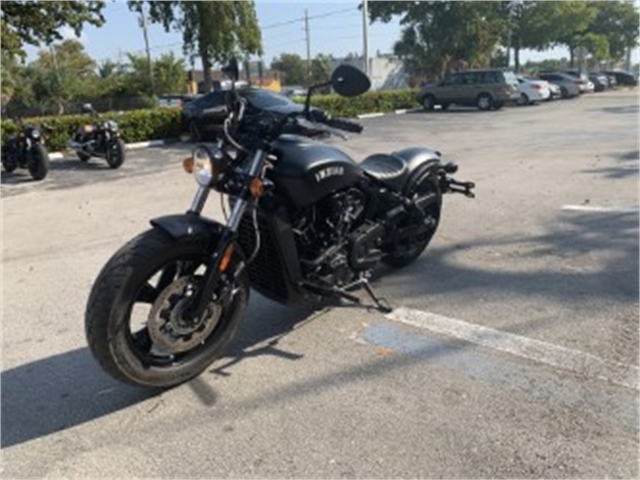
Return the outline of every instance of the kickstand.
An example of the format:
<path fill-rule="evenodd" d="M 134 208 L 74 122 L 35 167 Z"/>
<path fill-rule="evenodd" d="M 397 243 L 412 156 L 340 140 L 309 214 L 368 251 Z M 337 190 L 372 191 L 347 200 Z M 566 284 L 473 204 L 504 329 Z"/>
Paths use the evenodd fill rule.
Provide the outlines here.
<path fill-rule="evenodd" d="M 383 313 L 389 313 L 393 310 L 386 299 L 381 297 L 377 297 L 372 288 L 365 273 L 363 273 L 358 280 L 342 288 L 321 286 L 304 282 L 303 285 L 309 288 L 321 291 L 325 293 L 337 295 L 340 297 L 357 304 L 362 304 L 362 301 L 357 297 L 349 293 L 349 292 L 358 288 L 363 287 L 379 311 Z"/>
<path fill-rule="evenodd" d="M 374 292 L 368 280 L 367 274 L 363 273 L 358 280 L 347 286 L 341 290 L 348 291 L 359 287 L 363 287 L 380 312 L 385 313 L 389 313 L 393 310 L 386 299 L 377 296 Z"/>

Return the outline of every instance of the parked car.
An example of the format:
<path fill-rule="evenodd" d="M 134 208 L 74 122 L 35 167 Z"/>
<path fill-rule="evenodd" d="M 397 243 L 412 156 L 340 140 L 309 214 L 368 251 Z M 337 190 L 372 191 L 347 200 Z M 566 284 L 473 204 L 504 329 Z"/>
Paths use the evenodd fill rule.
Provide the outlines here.
<path fill-rule="evenodd" d="M 556 84 L 548 82 L 549 86 L 550 94 L 550 96 L 548 100 L 552 100 L 560 98 L 562 97 L 560 86 Z"/>
<path fill-rule="evenodd" d="M 579 88 L 573 77 L 561 72 L 546 72 L 538 74 L 537 78 L 556 84 L 560 88 L 561 94 L 561 98 L 572 98 L 578 96 L 580 92 Z"/>
<path fill-rule="evenodd" d="M 521 97 L 516 76 L 512 71 L 492 70 L 471 70 L 452 73 L 446 76 L 442 81 L 425 85 L 418 94 L 418 100 L 426 110 L 432 110 L 436 105 L 440 105 L 444 110 L 452 104 L 475 106 L 480 110 L 500 109 L 506 102 L 515 102 Z"/>
<path fill-rule="evenodd" d="M 551 92 L 549 86 L 549 82 L 542 80 L 527 77 L 517 76 L 520 93 L 520 98 L 517 103 L 520 105 L 526 105 L 538 103 L 538 102 L 547 100 L 551 97 Z"/>
<path fill-rule="evenodd" d="M 602 73 L 613 76 L 615 78 L 617 85 L 621 85 L 632 86 L 638 85 L 638 79 L 633 73 L 621 70 L 607 70 Z"/>
<path fill-rule="evenodd" d="M 587 75 L 578 70 L 572 69 L 561 71 L 572 77 L 576 82 L 581 93 L 592 93 L 595 91 L 595 87 L 593 83 L 589 79 Z"/>
<path fill-rule="evenodd" d="M 588 75 L 589 80 L 594 84 L 594 92 L 602 92 L 608 88 L 609 81 L 607 75 L 601 74 L 592 73 Z"/>
<path fill-rule="evenodd" d="M 223 130 L 223 123 L 227 116 L 227 96 L 230 90 L 216 90 L 185 104 L 182 110 L 181 119 L 183 129 L 189 132 L 192 140 L 197 141 L 207 138 L 216 138 Z M 303 105 L 294 102 L 285 96 L 266 89 L 252 88 L 241 88 L 236 91 L 247 100 L 247 109 L 245 113 L 247 117 L 266 110 L 278 114 L 285 115 L 294 112 L 303 111 Z M 313 114 L 323 114 L 320 109 L 312 109 Z"/>

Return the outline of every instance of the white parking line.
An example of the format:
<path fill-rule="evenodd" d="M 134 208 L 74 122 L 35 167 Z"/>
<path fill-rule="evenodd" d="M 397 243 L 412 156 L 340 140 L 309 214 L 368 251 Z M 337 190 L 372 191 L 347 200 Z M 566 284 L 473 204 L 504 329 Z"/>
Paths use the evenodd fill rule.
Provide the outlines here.
<path fill-rule="evenodd" d="M 601 206 L 579 205 L 565 205 L 561 207 L 561 210 L 570 211 L 596 212 L 607 213 L 634 213 L 639 211 L 639 206 L 621 207 L 605 207 Z"/>
<path fill-rule="evenodd" d="M 638 377 L 640 372 L 639 367 L 605 360 L 590 354 L 533 339 L 454 319 L 422 311 L 401 307 L 385 316 L 389 319 L 449 336 L 479 345 L 564 369 L 581 375 L 603 379 L 622 386 L 639 389 Z"/>

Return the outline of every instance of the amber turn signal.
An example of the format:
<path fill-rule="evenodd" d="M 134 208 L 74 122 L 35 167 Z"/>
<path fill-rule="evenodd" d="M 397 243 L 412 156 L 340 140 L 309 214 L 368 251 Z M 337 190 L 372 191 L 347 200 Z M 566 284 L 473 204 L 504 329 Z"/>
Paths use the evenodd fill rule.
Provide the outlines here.
<path fill-rule="evenodd" d="M 257 199 L 263 196 L 264 194 L 265 188 L 264 183 L 261 179 L 256 177 L 252 179 L 249 186 L 250 190 L 252 196 Z"/>
<path fill-rule="evenodd" d="M 188 157 L 183 160 L 183 167 L 185 171 L 186 172 L 190 174 L 193 172 L 194 161 L 192 157 Z"/>
<path fill-rule="evenodd" d="M 219 271 L 220 273 L 224 273 L 228 266 L 232 256 L 233 252 L 233 245 L 229 245 L 225 251 L 219 265 Z"/>

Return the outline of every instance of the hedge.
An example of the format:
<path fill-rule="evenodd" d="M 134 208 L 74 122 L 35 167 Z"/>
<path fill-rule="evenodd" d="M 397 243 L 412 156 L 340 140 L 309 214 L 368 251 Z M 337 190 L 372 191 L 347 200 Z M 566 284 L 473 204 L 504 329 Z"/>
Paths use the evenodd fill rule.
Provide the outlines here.
<path fill-rule="evenodd" d="M 354 117 L 360 114 L 376 112 L 390 112 L 395 110 L 419 107 L 415 90 L 403 89 L 405 90 L 386 90 L 366 93 L 357 97 L 347 98 L 335 94 L 323 95 L 314 95 L 311 99 L 312 106 L 328 111 L 331 115 L 339 117 Z M 135 110 L 119 113 L 111 112 L 98 115 L 102 119 L 112 119 L 118 122 L 123 139 L 128 143 L 160 139 L 177 138 L 181 135 L 181 110 L 172 108 L 156 108 L 154 109 Z M 36 117 L 24 119 L 24 123 L 37 125 L 46 124 L 54 130 L 46 136 L 47 145 L 50 151 L 66 150 L 68 142 L 82 125 L 95 121 L 95 118 L 85 115 L 70 115 L 54 117 Z M 15 132 L 17 126 L 11 121 L 2 120 L 0 127 L 3 143 L 6 135 Z M 293 98 L 297 103 L 304 103 L 304 98 Z"/>
<path fill-rule="evenodd" d="M 341 117 L 354 117 L 360 114 L 379 112 L 390 112 L 399 109 L 406 109 L 420 107 L 416 96 L 417 90 L 404 89 L 402 90 L 387 90 L 368 92 L 360 96 L 349 98 L 342 97 L 336 94 L 322 95 L 315 95 L 311 97 L 311 105 L 329 112 L 334 116 Z M 304 97 L 296 97 L 294 100 L 299 103 L 304 103 Z"/>
<path fill-rule="evenodd" d="M 159 139 L 177 138 L 181 135 L 180 110 L 171 108 L 155 108 L 157 109 L 134 110 L 121 113 L 110 112 L 98 115 L 100 119 L 112 119 L 118 122 L 121 134 L 125 142 L 129 143 Z M 46 125 L 52 128 L 53 132 L 46 134 L 46 144 L 49 151 L 55 151 L 66 150 L 68 142 L 82 125 L 95 122 L 97 118 L 85 115 L 68 115 L 55 117 L 35 117 L 22 120 L 25 124 Z M 1 125 L 1 132 L 3 144 L 6 135 L 15 132 L 17 128 L 15 122 L 2 120 Z"/>

